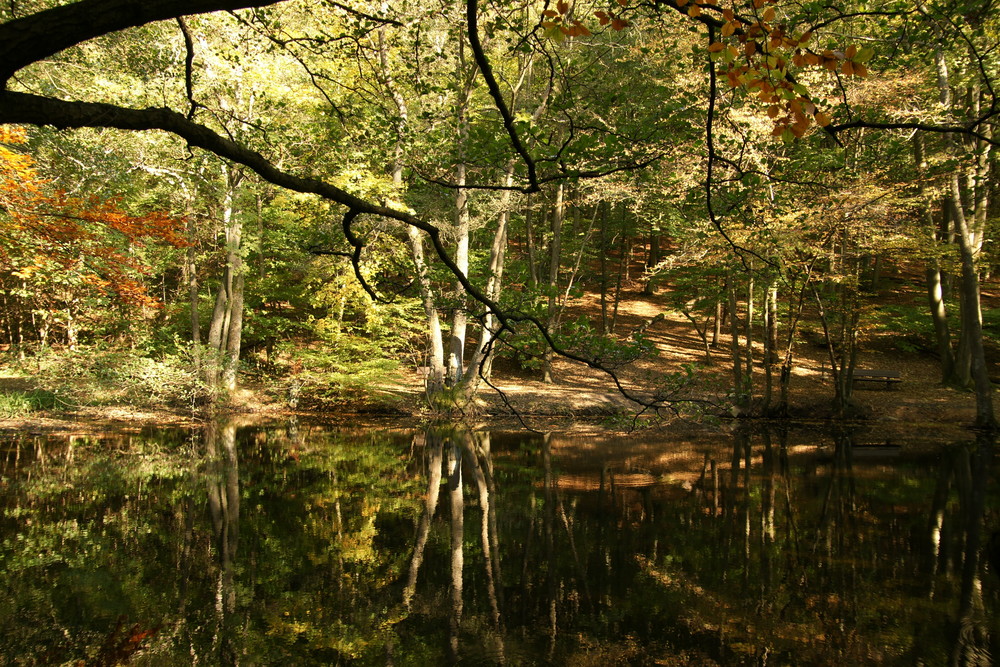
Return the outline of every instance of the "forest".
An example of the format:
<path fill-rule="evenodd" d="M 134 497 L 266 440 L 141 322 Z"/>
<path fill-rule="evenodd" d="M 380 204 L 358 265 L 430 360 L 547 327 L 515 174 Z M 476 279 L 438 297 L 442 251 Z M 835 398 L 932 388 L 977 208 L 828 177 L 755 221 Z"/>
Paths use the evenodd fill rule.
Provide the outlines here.
<path fill-rule="evenodd" d="M 989 360 L 990 312 L 982 307 L 981 287 L 991 276 L 998 165 L 994 145 L 997 15 L 989 3 L 689 1 L 393 3 L 84 0 L 67 4 L 11 3 L 0 10 L 4 90 L 1 96 L 0 339 L 9 373 L 47 380 L 4 392 L 7 413 L 99 400 L 196 407 L 226 405 L 241 384 L 263 386 L 295 406 L 339 405 L 393 373 L 419 375 L 425 408 L 439 414 L 475 411 L 477 397 L 494 390 L 493 364 L 557 384 L 552 364 L 564 359 L 597 371 L 640 412 L 673 415 L 700 402 L 684 389 L 703 370 L 699 363 L 663 367 L 647 385 L 622 382 L 622 369 L 654 352 L 644 332 L 657 318 L 633 328 L 615 320 L 628 293 L 662 294 L 663 315 L 682 316 L 726 369 L 723 409 L 745 415 L 780 416 L 788 413 L 789 385 L 804 337 L 822 345 L 834 414 L 850 414 L 857 359 L 870 331 L 887 328 L 907 344 L 900 349 L 936 359 L 941 384 L 975 394 L 975 426 L 995 427 Z M 921 295 L 888 314 L 872 300 L 902 288 Z"/>
<path fill-rule="evenodd" d="M 994 242 L 1000 210 L 1000 8 L 985 0 L 13 0 L 0 5 L 0 598 L 0 663 L 16 665 L 748 665 L 992 665 L 1000 651 L 1000 503 L 993 382 L 1000 381 L 1000 260 Z"/>

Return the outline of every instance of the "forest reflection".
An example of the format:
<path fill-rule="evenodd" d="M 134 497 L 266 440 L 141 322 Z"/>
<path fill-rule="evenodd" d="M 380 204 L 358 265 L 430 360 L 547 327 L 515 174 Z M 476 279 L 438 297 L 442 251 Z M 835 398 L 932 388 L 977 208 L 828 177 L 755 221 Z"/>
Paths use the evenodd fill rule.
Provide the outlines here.
<path fill-rule="evenodd" d="M 214 664 L 783 664 L 988 665 L 999 652 L 997 619 L 1000 510 L 993 441 L 985 436 L 953 444 L 845 429 L 830 432 L 738 429 L 672 441 L 494 433 L 446 425 L 411 431 L 338 430 L 293 421 L 277 429 L 213 422 L 196 432 L 164 431 L 97 439 L 21 436 L 1 443 L 3 530 L 0 578 L 10 609 L 0 609 L 0 654 L 11 664 L 130 661 L 134 664 Z"/>

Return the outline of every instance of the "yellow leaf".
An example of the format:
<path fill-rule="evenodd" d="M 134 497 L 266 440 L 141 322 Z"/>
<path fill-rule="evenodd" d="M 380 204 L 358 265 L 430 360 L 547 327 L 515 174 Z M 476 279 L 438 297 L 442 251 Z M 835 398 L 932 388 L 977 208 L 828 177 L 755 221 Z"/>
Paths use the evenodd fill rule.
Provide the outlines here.
<path fill-rule="evenodd" d="M 699 16 L 701 12 L 701 7 L 695 4 L 689 7 L 687 12 L 689 16 L 693 18 Z"/>

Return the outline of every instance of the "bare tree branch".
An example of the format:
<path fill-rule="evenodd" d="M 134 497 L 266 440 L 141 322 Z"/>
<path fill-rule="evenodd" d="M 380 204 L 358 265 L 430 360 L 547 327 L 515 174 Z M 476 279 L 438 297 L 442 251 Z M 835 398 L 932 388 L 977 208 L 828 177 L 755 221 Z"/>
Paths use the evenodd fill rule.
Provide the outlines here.
<path fill-rule="evenodd" d="M 75 45 L 105 34 L 162 20 L 174 19 L 186 15 L 277 4 L 281 0 L 260 0 L 251 2 L 247 0 L 81 0 L 67 5 L 58 6 L 0 24 L 0 84 L 5 87 L 10 78 L 20 69 Z"/>
<path fill-rule="evenodd" d="M 524 163 L 527 169 L 528 184 L 523 190 L 526 194 L 540 191 L 534 160 L 521 140 L 514 125 L 514 119 L 507 105 L 494 75 L 490 62 L 486 56 L 478 34 L 478 7 L 477 0 L 467 0 L 467 22 L 469 43 L 475 60 L 483 76 L 495 105 L 502 118 L 504 127 L 510 138 L 513 147 Z"/>

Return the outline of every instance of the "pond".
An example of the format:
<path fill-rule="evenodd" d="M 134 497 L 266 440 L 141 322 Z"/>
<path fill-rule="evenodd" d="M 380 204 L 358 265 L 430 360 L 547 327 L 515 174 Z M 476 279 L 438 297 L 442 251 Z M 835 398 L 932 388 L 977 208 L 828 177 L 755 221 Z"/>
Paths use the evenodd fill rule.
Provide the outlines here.
<path fill-rule="evenodd" d="M 348 429 L 294 422 L 268 427 L 215 423 L 197 431 L 165 430 L 105 438 L 24 435 L 1 441 L 0 652 L 2 664 L 271 665 L 537 665 L 986 665 L 1000 652 L 998 621 L 1000 512 L 993 444 L 984 439 L 942 443 L 847 429 L 719 431 L 681 440 L 641 435 L 609 438 L 472 431 L 454 425 L 413 431 Z"/>

